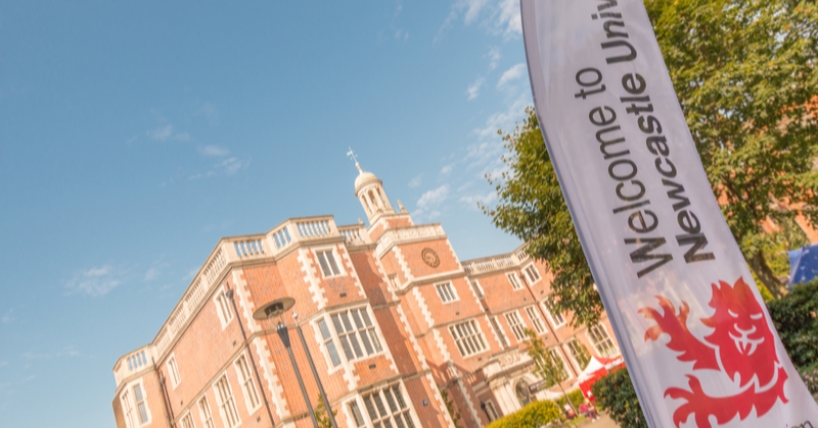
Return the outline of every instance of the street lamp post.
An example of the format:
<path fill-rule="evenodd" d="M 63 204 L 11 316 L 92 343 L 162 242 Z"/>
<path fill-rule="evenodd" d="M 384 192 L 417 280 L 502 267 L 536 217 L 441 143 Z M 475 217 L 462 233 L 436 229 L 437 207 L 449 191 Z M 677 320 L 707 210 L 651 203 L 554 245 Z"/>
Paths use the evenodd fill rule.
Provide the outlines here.
<path fill-rule="evenodd" d="M 334 418 L 331 405 L 327 397 L 309 350 L 300 325 L 297 320 L 298 316 L 293 310 L 293 317 L 296 322 L 296 329 L 303 347 L 313 375 L 318 386 L 319 392 L 322 399 L 332 427 L 334 428 L 338 428 L 337 424 Z"/>
<path fill-rule="evenodd" d="M 310 417 L 313 423 L 314 428 L 319 428 L 312 406 L 292 350 L 289 336 L 289 332 L 286 326 L 281 320 L 281 315 L 295 304 L 295 300 L 286 296 L 285 298 L 275 300 L 264 305 L 253 313 L 253 318 L 257 320 L 263 320 L 278 317 L 279 321 L 276 327 L 277 333 L 287 351 L 306 405 Z"/>

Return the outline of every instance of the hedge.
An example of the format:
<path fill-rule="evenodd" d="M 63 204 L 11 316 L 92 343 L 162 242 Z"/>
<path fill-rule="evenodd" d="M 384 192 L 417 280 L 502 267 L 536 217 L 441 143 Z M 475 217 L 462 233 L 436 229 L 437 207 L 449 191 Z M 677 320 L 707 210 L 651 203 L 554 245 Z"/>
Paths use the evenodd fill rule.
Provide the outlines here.
<path fill-rule="evenodd" d="M 579 406 L 585 401 L 585 397 L 580 389 L 575 390 L 567 393 L 567 395 L 573 405 L 574 409 L 578 409 Z M 563 408 L 567 401 L 565 397 L 562 396 L 554 402 L 561 408 Z"/>
<path fill-rule="evenodd" d="M 818 320 L 815 315 L 818 311 L 818 279 L 809 283 L 797 285 L 789 294 L 778 300 L 771 301 L 767 305 L 773 322 L 786 349 L 794 365 L 800 368 L 805 368 L 818 362 Z"/>
<path fill-rule="evenodd" d="M 554 402 L 547 400 L 531 402 L 522 409 L 505 417 L 498 419 L 486 426 L 486 428 L 538 428 L 550 422 L 560 418 L 562 413 L 559 407 Z"/>
<path fill-rule="evenodd" d="M 622 427 L 635 428 L 648 428 L 641 410 L 637 396 L 627 369 L 623 368 L 613 372 L 597 381 L 592 387 L 592 391 L 596 399 L 596 405 L 602 410 L 606 411 L 610 417 Z"/>

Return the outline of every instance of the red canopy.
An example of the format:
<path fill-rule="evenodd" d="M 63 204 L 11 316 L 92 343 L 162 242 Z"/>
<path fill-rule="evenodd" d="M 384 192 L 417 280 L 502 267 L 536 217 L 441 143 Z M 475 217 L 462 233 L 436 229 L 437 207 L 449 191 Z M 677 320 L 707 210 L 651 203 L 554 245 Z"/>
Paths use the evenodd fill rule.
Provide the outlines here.
<path fill-rule="evenodd" d="M 595 382 L 609 373 L 609 370 L 619 366 L 624 366 L 624 362 L 621 357 L 613 358 L 598 358 L 592 356 L 586 368 L 578 376 L 579 386 L 585 397 L 591 401 L 595 401 L 595 398 L 592 393 L 592 387 Z"/>

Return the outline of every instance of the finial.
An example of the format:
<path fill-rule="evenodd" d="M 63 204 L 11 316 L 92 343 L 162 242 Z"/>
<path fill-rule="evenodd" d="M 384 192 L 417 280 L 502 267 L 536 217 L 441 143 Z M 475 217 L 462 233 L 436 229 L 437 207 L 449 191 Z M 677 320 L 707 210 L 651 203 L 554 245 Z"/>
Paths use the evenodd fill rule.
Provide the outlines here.
<path fill-rule="evenodd" d="M 361 218 L 358 218 L 358 223 L 361 225 L 365 224 L 364 223 Z"/>
<path fill-rule="evenodd" d="M 397 202 L 400 212 L 405 213 L 406 213 L 406 210 L 402 203 L 400 199 L 398 199 Z"/>
<path fill-rule="evenodd" d="M 359 171 L 359 174 L 363 172 L 361 167 L 353 150 L 349 146 L 349 151 L 347 152 L 347 156 L 351 158 L 355 163 L 356 166 Z"/>

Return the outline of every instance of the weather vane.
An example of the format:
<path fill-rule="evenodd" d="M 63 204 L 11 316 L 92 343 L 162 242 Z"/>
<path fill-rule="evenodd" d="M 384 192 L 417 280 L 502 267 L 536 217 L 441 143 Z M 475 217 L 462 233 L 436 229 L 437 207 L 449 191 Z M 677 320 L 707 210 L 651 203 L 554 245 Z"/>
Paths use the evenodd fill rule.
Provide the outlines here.
<path fill-rule="evenodd" d="M 352 159 L 355 163 L 355 164 L 359 171 L 362 171 L 356 155 L 351 148 L 350 146 L 349 149 L 349 150 L 346 155 Z"/>

